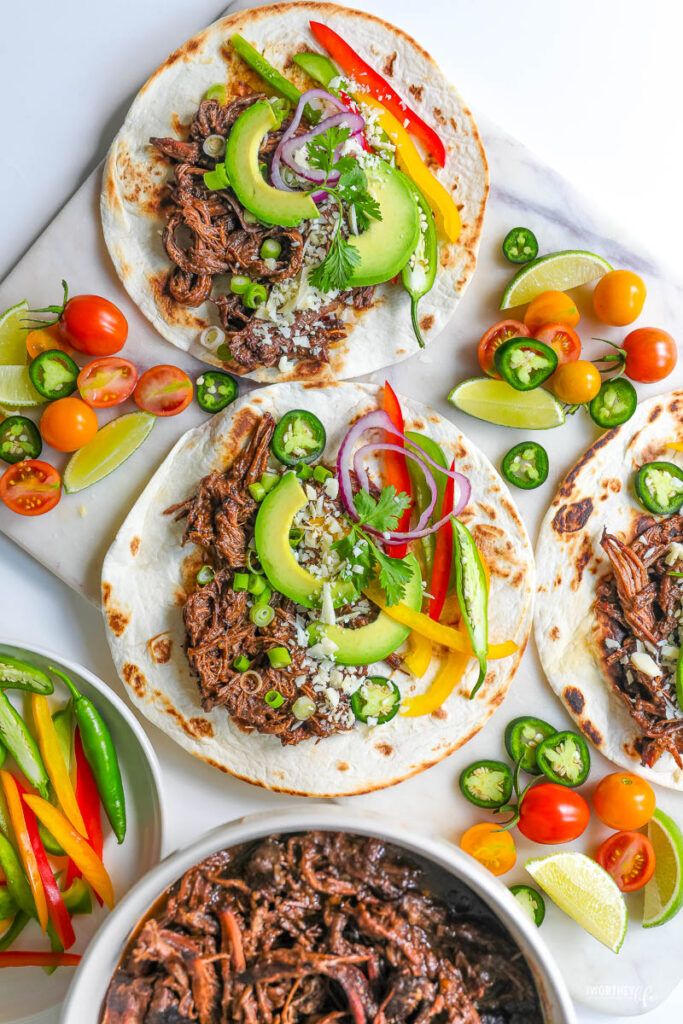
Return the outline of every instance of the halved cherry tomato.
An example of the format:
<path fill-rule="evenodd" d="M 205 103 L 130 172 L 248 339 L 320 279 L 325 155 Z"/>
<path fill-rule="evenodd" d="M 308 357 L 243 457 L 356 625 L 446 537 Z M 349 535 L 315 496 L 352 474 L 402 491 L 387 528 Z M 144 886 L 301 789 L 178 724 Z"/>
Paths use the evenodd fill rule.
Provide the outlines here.
<path fill-rule="evenodd" d="M 655 328 L 643 327 L 630 332 L 622 343 L 622 347 L 626 354 L 624 371 L 630 379 L 644 383 L 658 382 L 668 376 L 676 366 L 678 356 L 676 342 L 668 332 Z"/>
<path fill-rule="evenodd" d="M 591 362 L 581 359 L 565 363 L 556 370 L 551 380 L 552 386 L 556 396 L 562 402 L 572 405 L 578 405 L 588 403 L 597 395 L 600 390 L 602 379 L 598 370 Z"/>
<path fill-rule="evenodd" d="M 26 516 L 35 516 L 48 512 L 58 504 L 61 496 L 61 478 L 56 469 L 46 462 L 39 460 L 24 460 L 8 468 L 0 478 L 0 498 L 11 511 Z"/>
<path fill-rule="evenodd" d="M 26 340 L 27 349 L 29 357 L 32 360 L 45 351 L 52 350 L 61 350 L 73 357 L 74 349 L 65 341 L 60 332 L 58 326 L 54 324 L 41 329 L 35 329 L 31 330 L 27 333 Z"/>
<path fill-rule="evenodd" d="M 514 867 L 516 860 L 516 850 L 514 840 L 508 831 L 502 831 L 500 823 L 484 822 L 471 827 L 461 836 L 460 847 L 495 875 L 502 875 Z"/>
<path fill-rule="evenodd" d="M 518 827 L 527 838 L 537 843 L 546 844 L 564 843 L 576 839 L 583 833 L 589 822 L 590 812 L 587 802 L 576 791 L 554 783 L 547 783 L 534 786 L 528 790 L 521 803 Z"/>
<path fill-rule="evenodd" d="M 102 356 L 111 355 L 119 351 L 125 343 L 128 332 L 128 324 L 122 312 L 110 301 L 102 297 L 94 295 L 79 295 L 68 299 L 63 308 L 58 324 L 62 336 L 78 351 L 91 355 Z"/>
<path fill-rule="evenodd" d="M 118 405 L 131 395 L 136 385 L 138 377 L 137 369 L 133 363 L 120 357 L 107 357 L 94 360 L 81 369 L 77 379 L 78 390 L 86 403 L 95 408 L 103 408 Z"/>
<path fill-rule="evenodd" d="M 616 326 L 622 326 L 632 323 L 641 313 L 647 293 L 645 284 L 637 274 L 627 270 L 616 270 L 608 273 L 598 280 L 593 293 L 593 306 L 597 317 L 605 323 Z"/>
<path fill-rule="evenodd" d="M 535 297 L 530 303 L 524 316 L 524 322 L 533 337 L 537 337 L 536 331 L 546 324 L 553 323 L 560 323 L 574 328 L 581 318 L 574 300 L 568 294 L 555 290 L 550 290 Z"/>
<path fill-rule="evenodd" d="M 655 852 L 652 842 L 644 835 L 635 831 L 621 831 L 612 835 L 602 843 L 597 852 L 596 860 L 613 878 L 622 892 L 632 892 L 643 888 L 651 878 L 655 869 Z"/>
<path fill-rule="evenodd" d="M 149 369 L 140 377 L 134 392 L 135 401 L 142 410 L 158 416 L 173 416 L 184 410 L 192 400 L 193 386 L 189 377 L 177 366 L 162 364 Z"/>
<path fill-rule="evenodd" d="M 502 343 L 515 337 L 530 337 L 530 332 L 523 323 L 512 319 L 501 321 L 487 330 L 479 341 L 478 350 L 478 358 L 480 366 L 483 372 L 490 376 L 500 379 L 500 375 L 494 370 L 494 355 L 496 350 Z"/>
<path fill-rule="evenodd" d="M 647 781 L 632 773 L 624 772 L 615 772 L 604 777 L 599 783 L 593 795 L 593 806 L 598 817 L 607 826 L 616 830 L 633 830 L 641 828 L 652 818 L 656 805 L 655 793 Z"/>
<path fill-rule="evenodd" d="M 558 365 L 577 360 L 581 352 L 581 342 L 577 333 L 569 326 L 560 322 L 552 322 L 544 325 L 533 334 L 535 338 L 552 348 L 558 356 Z"/>
<path fill-rule="evenodd" d="M 40 431 L 46 443 L 60 452 L 70 452 L 80 448 L 91 440 L 97 432 L 98 426 L 97 416 L 91 407 L 80 399 L 70 396 L 50 403 L 42 414 L 40 422 Z"/>

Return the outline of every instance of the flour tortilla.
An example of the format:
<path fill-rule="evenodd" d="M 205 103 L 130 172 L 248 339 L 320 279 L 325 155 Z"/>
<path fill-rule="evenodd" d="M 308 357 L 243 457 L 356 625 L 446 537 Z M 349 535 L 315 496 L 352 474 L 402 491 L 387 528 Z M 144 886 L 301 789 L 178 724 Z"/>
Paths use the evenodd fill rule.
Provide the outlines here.
<path fill-rule="evenodd" d="M 240 33 L 304 91 L 313 84 L 291 61 L 291 55 L 301 50 L 321 50 L 307 27 L 310 19 L 321 20 L 335 29 L 379 69 L 426 121 L 434 125 L 447 146 L 447 163 L 437 174 L 460 208 L 463 225 L 458 243 L 440 242 L 440 264 L 434 289 L 420 302 L 420 319 L 425 340 L 433 340 L 450 319 L 474 271 L 488 189 L 488 171 L 482 144 L 471 114 L 431 57 L 404 32 L 368 14 L 324 3 L 285 3 L 236 13 L 211 25 L 172 54 L 141 89 L 109 151 L 104 173 L 101 210 L 105 238 L 113 263 L 128 293 L 160 333 L 175 346 L 210 364 L 225 365 L 198 341 L 203 328 L 220 322 L 215 308 L 209 301 L 196 308 L 179 305 L 162 290 L 171 266 L 160 237 L 166 221 L 158 202 L 172 174 L 170 163 L 149 144 L 149 136 L 176 137 L 191 120 L 207 88 L 216 83 L 227 82 L 229 96 L 242 81 L 263 92 L 265 83 L 236 56 L 228 41 L 233 32 Z M 411 326 L 409 297 L 400 286 L 379 286 L 373 309 L 356 313 L 349 310 L 349 335 L 331 348 L 329 365 L 310 358 L 282 371 L 277 367 L 257 369 L 244 375 L 259 382 L 342 379 L 365 374 L 403 359 L 419 350 Z M 226 279 L 223 287 L 214 282 L 214 294 L 226 291 Z"/>
<path fill-rule="evenodd" d="M 661 785 L 683 790 L 683 774 L 669 753 L 664 753 L 651 769 L 642 766 L 633 743 L 643 734 L 605 675 L 594 633 L 595 580 L 610 568 L 610 563 L 599 542 L 604 528 L 629 543 L 650 517 L 636 504 L 632 483 L 634 471 L 646 462 L 661 459 L 683 465 L 682 455 L 664 447 L 667 443 L 681 438 L 683 425 L 683 391 L 675 391 L 641 403 L 630 421 L 600 437 L 568 474 L 542 523 L 536 550 L 538 581 L 535 621 L 535 640 L 548 681 L 587 738 L 612 762 Z"/>
<path fill-rule="evenodd" d="M 306 408 L 322 419 L 328 436 L 324 459 L 333 460 L 350 423 L 377 406 L 379 389 L 369 385 L 334 383 L 323 387 L 295 384 L 276 385 L 248 394 L 221 414 L 183 436 L 156 473 L 124 523 L 104 561 L 102 589 L 107 635 L 117 670 L 140 711 L 192 754 L 231 774 L 264 787 L 303 795 L 336 796 L 365 792 L 391 785 L 436 763 L 469 740 L 480 729 L 503 699 L 521 658 L 530 630 L 534 584 L 533 558 L 526 530 L 503 482 L 484 455 L 449 422 L 419 403 L 402 398 L 406 427 L 430 434 L 472 482 L 472 499 L 461 517 L 472 531 L 491 572 L 490 641 L 515 640 L 520 650 L 510 658 L 490 662 L 484 685 L 472 702 L 467 697 L 477 678 L 477 664 L 473 659 L 462 681 L 437 714 L 419 718 L 397 717 L 382 726 L 357 725 L 351 732 L 284 748 L 275 736 L 241 732 L 223 708 L 204 713 L 183 649 L 182 605 L 197 569 L 197 548 L 180 546 L 184 525 L 163 514 L 166 508 L 193 495 L 202 476 L 229 464 L 262 413 L 270 412 L 276 420 L 292 408 Z M 436 662 L 422 681 L 397 671 L 394 676 L 404 696 L 426 690 L 437 669 Z M 392 672 L 385 664 L 376 670 L 387 677 Z"/>

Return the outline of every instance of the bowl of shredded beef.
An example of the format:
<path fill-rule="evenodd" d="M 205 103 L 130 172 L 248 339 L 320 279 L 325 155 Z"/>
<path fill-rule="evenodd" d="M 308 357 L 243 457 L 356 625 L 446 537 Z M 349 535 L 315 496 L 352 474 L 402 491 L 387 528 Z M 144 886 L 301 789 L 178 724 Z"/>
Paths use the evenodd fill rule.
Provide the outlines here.
<path fill-rule="evenodd" d="M 504 887 L 456 847 L 411 833 L 403 826 L 329 805 L 258 814 L 220 827 L 164 861 L 123 899 L 90 945 L 64 1005 L 62 1021 L 95 1024 L 429 1024 L 561 1024 L 574 1020 L 569 997 L 556 967 L 536 931 Z"/>

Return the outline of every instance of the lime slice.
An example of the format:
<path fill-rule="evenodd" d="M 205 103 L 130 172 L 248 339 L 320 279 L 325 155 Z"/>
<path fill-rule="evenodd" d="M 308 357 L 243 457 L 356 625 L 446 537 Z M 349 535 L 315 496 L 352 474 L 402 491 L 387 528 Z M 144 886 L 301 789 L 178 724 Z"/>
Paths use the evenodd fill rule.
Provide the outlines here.
<path fill-rule="evenodd" d="M 27 349 L 26 344 L 27 328 L 21 323 L 21 319 L 25 316 L 28 310 L 28 302 L 24 300 L 3 313 L 0 317 L 0 365 L 25 365 L 27 361 Z"/>
<path fill-rule="evenodd" d="M 627 925 L 627 908 L 623 897 L 613 878 L 595 861 L 583 854 L 575 852 L 565 852 L 528 860 L 525 865 L 526 869 L 557 906 L 599 941 L 616 953 L 622 947 Z"/>
<path fill-rule="evenodd" d="M 151 432 L 155 419 L 154 415 L 144 412 L 133 412 L 119 417 L 98 430 L 94 438 L 71 456 L 63 475 L 64 491 L 71 493 L 77 492 L 96 483 L 114 471 L 138 448 Z"/>
<path fill-rule="evenodd" d="M 683 833 L 677 824 L 658 808 L 648 824 L 648 836 L 653 844 L 655 852 L 655 873 L 644 889 L 643 927 L 651 927 L 661 925 L 675 916 L 683 905 Z"/>
<path fill-rule="evenodd" d="M 0 365 L 0 405 L 12 408 L 19 408 L 35 406 L 44 404 L 46 400 L 37 392 L 32 383 L 29 374 L 28 367 L 16 365 Z"/>
<path fill-rule="evenodd" d="M 568 250 L 546 255 L 536 259 L 522 267 L 510 281 L 503 294 L 499 309 L 504 309 L 529 303 L 535 296 L 549 290 L 566 291 L 598 279 L 613 269 L 609 263 L 601 257 L 586 251 Z"/>
<path fill-rule="evenodd" d="M 540 387 L 529 391 L 518 391 L 504 381 L 485 377 L 465 380 L 455 387 L 448 395 L 448 400 L 457 408 L 471 416 L 503 426 L 527 429 L 547 429 L 563 424 L 565 419 L 564 409 L 554 396 Z"/>

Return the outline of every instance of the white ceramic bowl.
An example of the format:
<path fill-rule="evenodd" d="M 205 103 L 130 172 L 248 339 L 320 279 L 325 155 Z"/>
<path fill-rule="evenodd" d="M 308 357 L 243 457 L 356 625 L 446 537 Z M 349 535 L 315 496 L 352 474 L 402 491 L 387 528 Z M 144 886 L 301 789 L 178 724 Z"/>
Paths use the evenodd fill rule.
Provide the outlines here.
<path fill-rule="evenodd" d="M 564 982 L 538 931 L 503 884 L 461 851 L 443 839 L 420 837 L 404 827 L 377 816 L 330 804 L 311 804 L 306 807 L 257 813 L 215 828 L 188 847 L 170 855 L 140 881 L 108 918 L 92 942 L 74 978 L 62 1011 L 60 1024 L 98 1024 L 103 1001 L 112 975 L 132 931 L 163 891 L 192 866 L 215 851 L 267 836 L 313 829 L 336 830 L 379 837 L 405 850 L 427 869 L 430 886 L 438 893 L 446 897 L 454 879 L 468 886 L 493 912 L 510 933 L 524 954 L 535 979 L 547 1024 L 575 1024 L 575 1015 Z"/>

